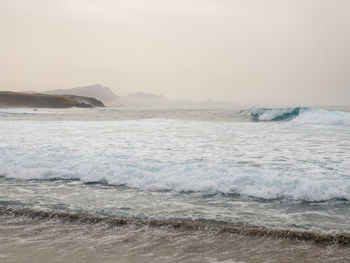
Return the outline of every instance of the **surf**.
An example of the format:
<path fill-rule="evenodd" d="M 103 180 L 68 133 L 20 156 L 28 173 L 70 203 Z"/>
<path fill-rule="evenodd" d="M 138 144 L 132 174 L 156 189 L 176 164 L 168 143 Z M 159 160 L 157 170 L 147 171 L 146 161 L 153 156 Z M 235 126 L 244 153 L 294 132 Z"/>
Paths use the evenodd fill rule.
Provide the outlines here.
<path fill-rule="evenodd" d="M 254 107 L 250 109 L 250 116 L 252 121 L 257 122 L 290 122 L 298 124 L 305 124 L 328 125 L 341 125 L 350 126 L 350 113 L 348 112 L 337 111 L 321 109 L 314 109 L 306 107 L 282 108 L 254 108 Z"/>
<path fill-rule="evenodd" d="M 311 109 L 304 107 L 296 107 L 294 108 L 282 108 L 278 109 L 266 108 L 252 108 L 251 111 L 251 117 L 253 121 L 288 121 L 298 116 L 301 112 L 306 111 Z"/>

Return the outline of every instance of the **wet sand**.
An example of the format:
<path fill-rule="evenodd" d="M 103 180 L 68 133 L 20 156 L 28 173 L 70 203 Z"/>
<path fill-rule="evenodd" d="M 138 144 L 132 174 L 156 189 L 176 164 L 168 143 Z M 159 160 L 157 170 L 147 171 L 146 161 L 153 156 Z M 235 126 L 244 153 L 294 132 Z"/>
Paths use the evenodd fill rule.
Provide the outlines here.
<path fill-rule="evenodd" d="M 346 244 L 318 242 L 317 240 L 301 240 L 297 238 L 283 238 L 274 236 L 248 233 L 235 233 L 210 226 L 194 228 L 168 224 L 150 224 L 132 223 L 122 220 L 99 220 L 99 217 L 88 217 L 84 220 L 78 216 L 67 217 L 61 216 L 45 216 L 46 213 L 27 213 L 23 210 L 16 214 L 8 211 L 0 213 L 0 262 L 6 263 L 13 262 L 149 262 L 257 262 L 349 262 L 350 256 L 350 246 Z"/>

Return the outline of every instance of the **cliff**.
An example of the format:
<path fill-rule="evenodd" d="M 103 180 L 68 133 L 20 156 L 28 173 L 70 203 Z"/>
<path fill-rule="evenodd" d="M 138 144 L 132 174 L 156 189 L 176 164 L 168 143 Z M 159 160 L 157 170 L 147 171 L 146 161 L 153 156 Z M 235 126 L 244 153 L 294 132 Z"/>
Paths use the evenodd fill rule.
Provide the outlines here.
<path fill-rule="evenodd" d="M 0 91 L 0 107 L 22 107 L 45 108 L 61 108 L 80 107 L 85 108 L 98 107 L 102 107 L 104 106 L 102 102 L 94 98 L 85 97 L 81 96 L 63 95 L 57 95 L 34 93 L 13 92 L 7 91 Z"/>

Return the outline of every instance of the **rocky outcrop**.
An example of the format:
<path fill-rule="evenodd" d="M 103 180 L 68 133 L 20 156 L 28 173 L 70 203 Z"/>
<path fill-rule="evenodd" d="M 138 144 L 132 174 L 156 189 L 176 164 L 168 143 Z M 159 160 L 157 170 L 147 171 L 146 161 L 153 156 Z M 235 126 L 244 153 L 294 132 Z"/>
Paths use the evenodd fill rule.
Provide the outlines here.
<path fill-rule="evenodd" d="M 83 108 L 100 107 L 104 106 L 102 102 L 94 98 L 85 97 L 81 96 L 63 95 L 56 95 L 36 93 L 11 92 L 9 91 L 0 91 L 0 107 L 22 107 L 45 108 L 62 108 L 79 107 Z"/>

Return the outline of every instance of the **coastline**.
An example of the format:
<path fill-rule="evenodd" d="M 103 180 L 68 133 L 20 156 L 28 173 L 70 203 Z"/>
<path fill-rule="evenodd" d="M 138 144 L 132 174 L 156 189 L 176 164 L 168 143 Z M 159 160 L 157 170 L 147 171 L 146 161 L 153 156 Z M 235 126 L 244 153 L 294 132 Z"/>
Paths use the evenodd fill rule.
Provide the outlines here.
<path fill-rule="evenodd" d="M 27 209 L 16 209 L 5 207 L 0 207 L 0 256 L 1 262 L 48 262 L 112 262 L 254 262 L 346 262 L 350 256 L 349 244 L 339 239 L 333 241 L 326 239 L 311 239 L 310 235 L 288 236 L 282 231 L 283 235 L 278 236 L 276 231 L 259 230 L 243 226 L 228 226 L 224 224 L 170 220 L 163 221 L 159 220 L 121 219 L 111 217 L 76 214 L 48 211 L 38 211 Z"/>
<path fill-rule="evenodd" d="M 62 109 L 76 107 L 83 108 L 104 107 L 104 104 L 100 101 L 94 98 L 90 97 L 79 96 L 73 95 L 60 95 L 50 94 L 34 93 L 18 92 L 4 91 L 0 91 L 0 108 L 43 108 Z"/>
<path fill-rule="evenodd" d="M 0 216 L 25 217 L 40 220 L 59 220 L 63 222 L 78 224 L 104 224 L 113 227 L 132 225 L 143 227 L 149 227 L 160 228 L 164 227 L 182 230 L 183 231 L 208 231 L 218 233 L 223 233 L 238 234 L 247 236 L 262 237 L 266 237 L 313 242 L 328 245 L 335 245 L 350 246 L 350 233 L 346 232 L 325 232 L 305 230 L 294 230 L 278 228 L 270 228 L 259 226 L 255 226 L 244 224 L 237 224 L 224 222 L 197 220 L 162 220 L 150 219 L 150 220 L 134 218 L 120 218 L 109 216 L 102 216 L 83 213 L 74 213 L 57 211 L 37 210 L 24 208 L 18 209 L 7 207 L 0 207 Z"/>

